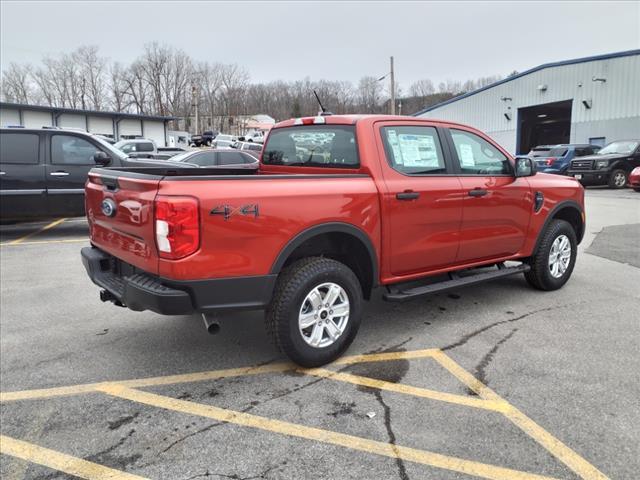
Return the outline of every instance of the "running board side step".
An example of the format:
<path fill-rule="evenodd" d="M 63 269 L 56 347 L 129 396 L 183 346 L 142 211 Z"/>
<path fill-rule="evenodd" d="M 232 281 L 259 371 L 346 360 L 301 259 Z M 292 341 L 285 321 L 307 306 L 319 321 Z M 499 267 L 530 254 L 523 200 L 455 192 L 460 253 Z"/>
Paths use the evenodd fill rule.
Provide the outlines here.
<path fill-rule="evenodd" d="M 488 281 L 520 273 L 527 273 L 531 267 L 527 264 L 523 264 L 513 267 L 507 267 L 503 264 L 497 264 L 498 269 L 464 276 L 459 276 L 458 272 L 449 272 L 449 279 L 435 283 L 403 289 L 401 285 L 393 285 L 388 288 L 388 292 L 383 295 L 383 299 L 390 302 L 401 302 L 413 299 L 417 297 L 433 294 Z"/>

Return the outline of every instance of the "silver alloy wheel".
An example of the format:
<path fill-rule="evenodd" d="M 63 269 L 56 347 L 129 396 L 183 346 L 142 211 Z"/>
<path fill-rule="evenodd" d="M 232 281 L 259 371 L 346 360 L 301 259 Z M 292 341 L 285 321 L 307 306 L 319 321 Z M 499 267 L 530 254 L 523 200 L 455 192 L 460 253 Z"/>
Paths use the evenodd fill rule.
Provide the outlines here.
<path fill-rule="evenodd" d="M 315 348 L 324 348 L 333 344 L 344 332 L 348 323 L 350 310 L 348 295 L 340 285 L 329 282 L 318 285 L 309 292 L 302 303 L 298 320 L 299 330 L 304 341 L 309 345 Z"/>
<path fill-rule="evenodd" d="M 622 172 L 617 172 L 614 176 L 614 185 L 617 187 L 624 187 L 626 184 L 626 175 Z"/>
<path fill-rule="evenodd" d="M 559 235 L 554 241 L 551 247 L 548 262 L 549 270 L 553 278 L 558 278 L 562 277 L 568 268 L 571 260 L 572 247 L 569 238 L 565 235 Z"/>

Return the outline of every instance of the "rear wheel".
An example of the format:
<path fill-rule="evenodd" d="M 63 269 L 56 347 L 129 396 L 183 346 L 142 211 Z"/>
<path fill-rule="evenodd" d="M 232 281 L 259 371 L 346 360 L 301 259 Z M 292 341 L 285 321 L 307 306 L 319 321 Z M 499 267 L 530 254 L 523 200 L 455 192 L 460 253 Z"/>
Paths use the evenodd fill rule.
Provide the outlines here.
<path fill-rule="evenodd" d="M 553 220 L 547 227 L 533 256 L 529 260 L 531 270 L 524 275 L 530 285 L 537 289 L 549 291 L 559 289 L 567 282 L 571 275 L 575 264 L 577 253 L 577 240 L 575 231 L 569 223 L 563 220 Z"/>
<path fill-rule="evenodd" d="M 277 282 L 272 302 L 267 311 L 266 318 L 267 330 L 275 345 L 293 361 L 304 367 L 316 367 L 331 362 L 340 356 L 351 344 L 360 326 L 362 307 L 362 291 L 356 275 L 345 265 L 334 260 L 320 257 L 310 257 L 295 262 L 282 272 Z"/>
<path fill-rule="evenodd" d="M 627 183 L 627 171 L 620 169 L 615 169 L 611 174 L 609 179 L 608 184 L 610 188 L 620 189 L 625 187 Z"/>

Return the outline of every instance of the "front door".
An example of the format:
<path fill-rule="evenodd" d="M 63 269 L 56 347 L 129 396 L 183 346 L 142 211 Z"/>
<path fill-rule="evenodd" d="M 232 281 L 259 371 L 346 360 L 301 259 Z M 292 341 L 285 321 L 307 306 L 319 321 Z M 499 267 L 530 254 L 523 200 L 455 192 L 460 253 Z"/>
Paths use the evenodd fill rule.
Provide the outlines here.
<path fill-rule="evenodd" d="M 68 134 L 52 134 L 50 138 L 50 152 L 46 175 L 47 181 L 47 191 L 49 207 L 51 215 L 72 216 L 79 216 L 84 214 L 84 187 L 90 169 L 98 166 L 94 160 L 94 155 L 101 149 L 87 139 L 78 135 Z"/>
<path fill-rule="evenodd" d="M 523 246 L 533 208 L 533 199 L 527 178 L 515 178 L 513 171 L 513 167 L 508 157 L 489 141 L 473 132 L 461 129 L 450 129 L 450 140 L 459 176 L 462 186 L 464 202 L 457 263 L 462 263 L 507 256 L 517 253 Z"/>
<path fill-rule="evenodd" d="M 7 132 L 3 131 L 0 137 L 0 215 L 1 219 L 32 217 L 43 217 L 47 215 L 45 175 L 45 168 L 40 141 L 41 134 L 33 132 Z"/>
<path fill-rule="evenodd" d="M 439 131 L 435 126 L 425 126 L 424 122 L 407 123 L 384 122 L 379 130 L 379 146 L 387 158 L 382 164 L 385 187 L 383 205 L 383 216 L 388 222 L 383 235 L 389 259 L 389 270 L 394 277 L 423 273 L 450 265 L 455 259 L 459 242 L 459 229 L 462 216 L 461 186 L 458 177 L 452 176 L 445 156 Z"/>

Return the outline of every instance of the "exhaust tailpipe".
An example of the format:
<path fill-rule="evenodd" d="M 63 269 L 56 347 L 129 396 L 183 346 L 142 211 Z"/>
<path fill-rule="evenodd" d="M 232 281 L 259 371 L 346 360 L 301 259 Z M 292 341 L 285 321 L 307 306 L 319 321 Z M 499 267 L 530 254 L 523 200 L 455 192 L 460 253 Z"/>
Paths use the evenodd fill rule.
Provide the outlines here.
<path fill-rule="evenodd" d="M 207 314 L 203 313 L 202 316 L 207 332 L 212 335 L 219 333 L 220 329 L 220 325 L 216 318 L 213 314 Z"/>

